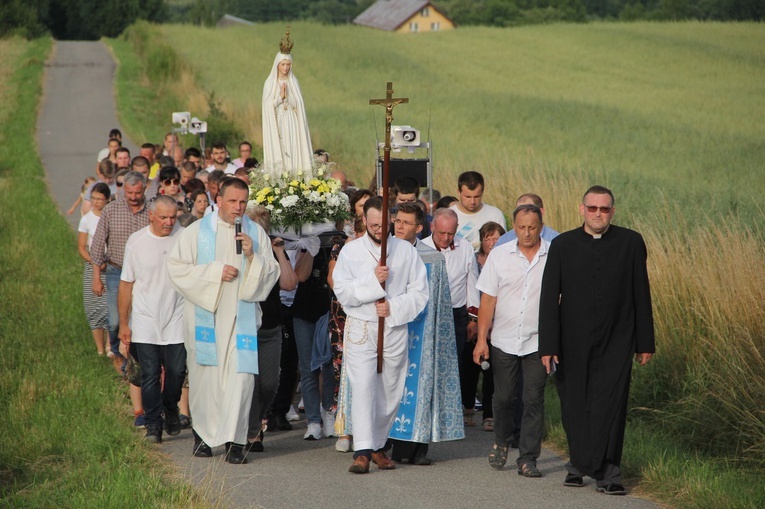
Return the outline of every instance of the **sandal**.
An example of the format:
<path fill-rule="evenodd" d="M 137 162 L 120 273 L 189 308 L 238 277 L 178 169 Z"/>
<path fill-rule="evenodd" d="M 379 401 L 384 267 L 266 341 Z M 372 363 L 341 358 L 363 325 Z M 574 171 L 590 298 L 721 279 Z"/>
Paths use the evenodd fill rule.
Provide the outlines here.
<path fill-rule="evenodd" d="M 475 417 L 473 408 L 468 410 L 465 410 L 464 415 L 463 413 L 464 419 L 464 426 L 469 427 L 475 427 L 476 425 Z"/>
<path fill-rule="evenodd" d="M 489 432 L 494 431 L 493 420 L 493 418 L 487 418 L 483 420 L 483 430 Z"/>
<path fill-rule="evenodd" d="M 518 474 L 528 478 L 539 478 L 543 477 L 542 473 L 538 470 L 536 466 L 531 464 L 525 464 L 520 466 L 518 470 Z"/>
<path fill-rule="evenodd" d="M 498 470 L 502 469 L 505 465 L 507 460 L 509 447 L 501 447 L 496 444 L 495 443 L 490 451 L 488 458 L 491 467 Z"/>

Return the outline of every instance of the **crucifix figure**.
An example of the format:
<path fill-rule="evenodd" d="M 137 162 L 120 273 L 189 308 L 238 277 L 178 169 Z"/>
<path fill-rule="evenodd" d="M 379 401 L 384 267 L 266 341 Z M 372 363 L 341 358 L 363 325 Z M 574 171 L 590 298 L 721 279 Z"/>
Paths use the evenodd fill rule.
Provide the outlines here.
<path fill-rule="evenodd" d="M 386 111 L 386 124 L 384 154 L 382 173 L 382 185 L 383 189 L 382 200 L 382 236 L 380 266 L 386 266 L 387 250 L 388 224 L 389 214 L 388 210 L 389 192 L 389 172 L 391 145 L 391 127 L 393 119 L 393 108 L 399 104 L 410 102 L 408 98 L 393 98 L 393 82 L 387 82 L 386 99 L 370 99 L 369 105 L 381 105 L 385 107 Z M 377 353 L 377 372 L 382 373 L 383 354 L 384 317 L 379 318 Z M 383 289 L 385 286 L 385 282 L 381 283 Z"/>

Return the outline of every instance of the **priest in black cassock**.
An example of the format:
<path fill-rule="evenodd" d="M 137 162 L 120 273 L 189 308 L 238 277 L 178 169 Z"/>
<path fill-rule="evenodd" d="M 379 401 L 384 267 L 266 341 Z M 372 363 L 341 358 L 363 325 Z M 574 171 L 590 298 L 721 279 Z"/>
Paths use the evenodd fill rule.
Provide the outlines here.
<path fill-rule="evenodd" d="M 654 332 L 650 292 L 646 264 L 647 252 L 642 236 L 637 232 L 610 224 L 614 214 L 614 199 L 611 190 L 596 185 L 585 192 L 580 209 L 584 226 L 561 234 L 551 244 L 542 281 L 539 322 L 539 354 L 549 373 L 555 366 L 564 428 L 567 434 L 570 456 L 564 486 L 584 486 L 583 475 L 595 478 L 597 491 L 612 495 L 625 495 L 620 469 L 633 355 L 644 366 L 655 351 Z"/>

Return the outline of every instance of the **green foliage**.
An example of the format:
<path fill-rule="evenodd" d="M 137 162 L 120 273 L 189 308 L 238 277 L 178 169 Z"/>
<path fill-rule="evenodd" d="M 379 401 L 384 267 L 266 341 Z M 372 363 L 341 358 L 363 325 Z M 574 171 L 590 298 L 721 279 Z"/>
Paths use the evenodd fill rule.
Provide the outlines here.
<path fill-rule="evenodd" d="M 58 39 L 96 40 L 103 36 L 114 37 L 118 35 L 128 26 L 138 19 L 158 21 L 166 16 L 164 0 L 11 0 L 0 3 L 0 36 L 7 34 L 17 33 L 30 38 L 49 32 Z"/>
<path fill-rule="evenodd" d="M 17 35 L 30 39 L 38 37 L 46 33 L 47 30 L 41 18 L 41 13 L 47 12 L 47 6 L 48 0 L 9 0 L 0 4 L 0 37 Z"/>
<path fill-rule="evenodd" d="M 235 147 L 244 137 L 242 132 L 228 117 L 225 112 L 221 109 L 220 104 L 216 99 L 214 91 L 210 91 L 207 96 L 207 100 L 209 113 L 206 119 L 208 126 L 208 133 L 206 137 L 208 141 L 207 145 L 211 147 L 213 143 L 220 142 L 225 143 L 227 147 Z"/>
<path fill-rule="evenodd" d="M 579 22 L 589 19 L 633 21 L 641 19 L 652 20 L 683 20 L 690 19 L 726 21 L 731 20 L 762 20 L 765 15 L 765 2 L 753 0 L 563 0 L 439 0 L 437 4 L 445 10 L 458 25 L 472 25 L 513 26 L 523 24 L 535 24 L 559 21 L 574 21 Z"/>

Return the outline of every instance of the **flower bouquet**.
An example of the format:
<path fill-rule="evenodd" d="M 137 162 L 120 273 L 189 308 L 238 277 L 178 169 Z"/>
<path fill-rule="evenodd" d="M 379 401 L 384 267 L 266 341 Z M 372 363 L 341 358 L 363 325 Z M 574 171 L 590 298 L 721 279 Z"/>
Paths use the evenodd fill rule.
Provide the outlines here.
<path fill-rule="evenodd" d="M 283 237 L 291 228 L 298 237 L 305 235 L 317 235 L 334 229 L 336 223 L 349 218 L 349 201 L 347 196 L 340 188 L 341 182 L 328 176 L 328 164 L 317 161 L 310 170 L 282 171 L 277 169 L 259 168 L 250 173 L 250 193 L 248 206 L 263 205 L 270 213 L 273 232 L 278 232 Z"/>

